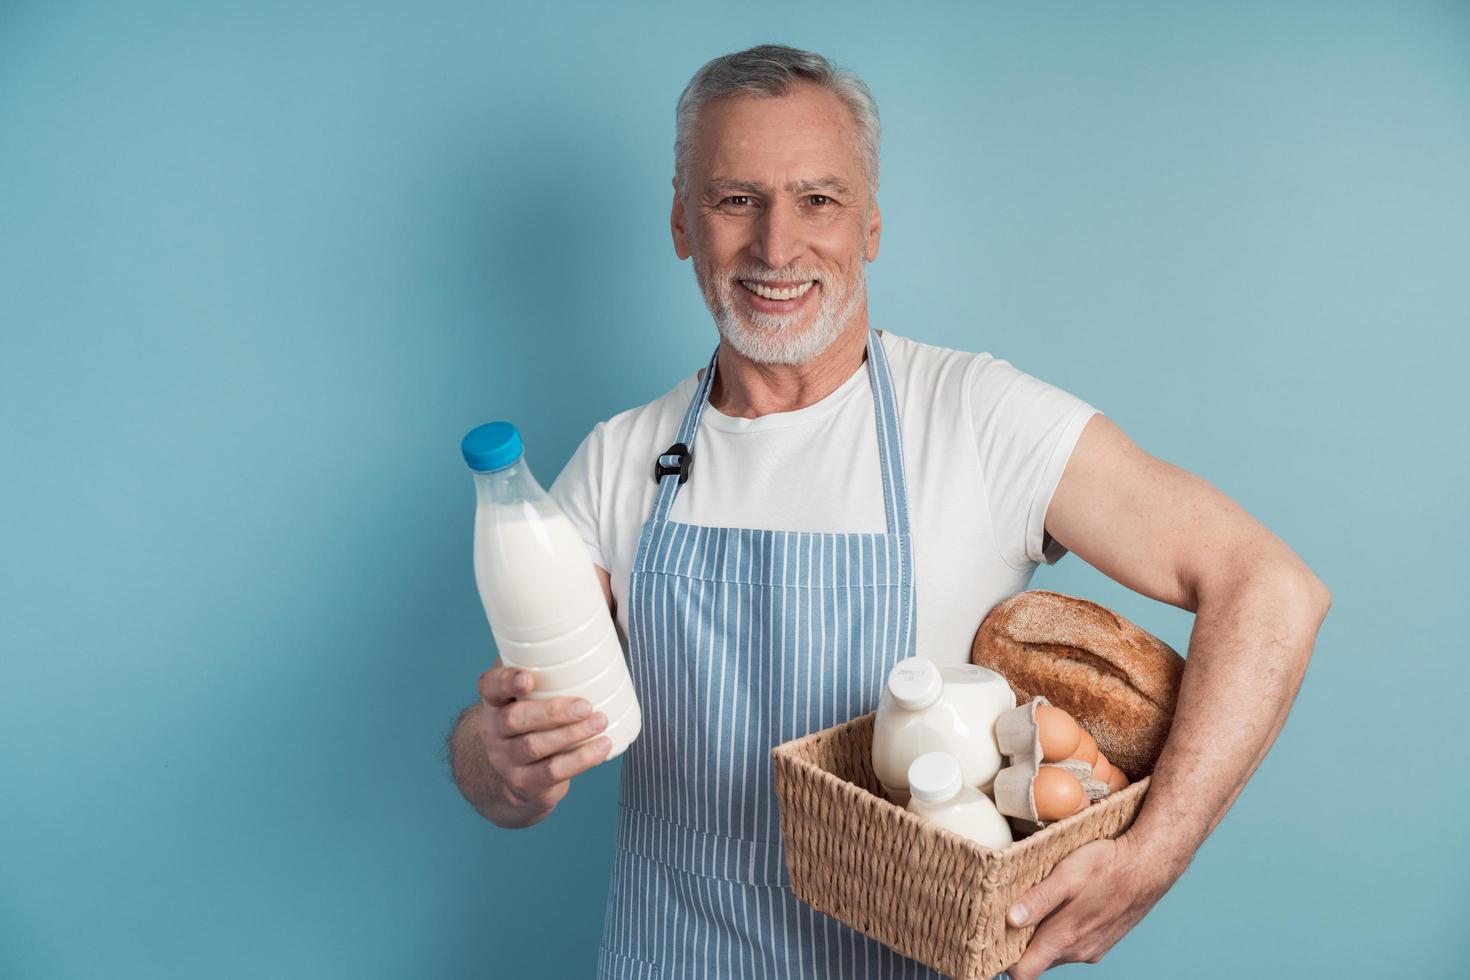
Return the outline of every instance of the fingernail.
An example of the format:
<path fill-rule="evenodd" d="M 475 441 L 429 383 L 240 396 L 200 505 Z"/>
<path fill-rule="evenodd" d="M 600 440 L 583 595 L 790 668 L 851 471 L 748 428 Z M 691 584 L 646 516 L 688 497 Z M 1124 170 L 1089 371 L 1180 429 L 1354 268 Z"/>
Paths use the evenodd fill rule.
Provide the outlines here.
<path fill-rule="evenodd" d="M 516 676 L 514 682 L 514 686 L 516 690 L 523 691 L 529 690 L 531 681 L 527 674 L 521 673 Z"/>
<path fill-rule="evenodd" d="M 603 729 L 607 724 L 607 717 L 604 713 L 599 713 L 593 717 L 590 723 L 594 731 Z"/>
<path fill-rule="evenodd" d="M 1010 915 L 1013 925 L 1018 926 L 1024 926 L 1029 918 L 1029 913 L 1025 906 L 1020 904 L 1015 904 L 1010 910 Z"/>
<path fill-rule="evenodd" d="M 590 714 L 591 710 L 591 704 L 584 700 L 578 700 L 572 707 L 571 712 L 574 717 L 579 718 L 583 718 Z"/>

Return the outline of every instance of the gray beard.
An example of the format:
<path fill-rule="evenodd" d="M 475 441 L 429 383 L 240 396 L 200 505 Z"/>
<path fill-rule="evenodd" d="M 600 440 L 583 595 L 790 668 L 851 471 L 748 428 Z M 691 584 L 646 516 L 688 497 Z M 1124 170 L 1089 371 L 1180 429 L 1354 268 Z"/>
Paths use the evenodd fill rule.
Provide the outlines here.
<path fill-rule="evenodd" d="M 716 276 L 696 251 L 692 256 L 699 286 L 722 339 L 740 354 L 755 363 L 777 365 L 802 365 L 818 357 L 839 337 L 852 318 L 865 296 L 865 260 L 859 260 L 857 276 L 844 292 L 831 290 L 832 282 L 828 277 L 779 274 L 776 279 L 817 279 L 821 292 L 815 318 L 806 330 L 797 329 L 798 315 L 771 314 L 747 309 L 734 291 L 744 289 L 737 280 L 745 277 L 738 274 Z"/>

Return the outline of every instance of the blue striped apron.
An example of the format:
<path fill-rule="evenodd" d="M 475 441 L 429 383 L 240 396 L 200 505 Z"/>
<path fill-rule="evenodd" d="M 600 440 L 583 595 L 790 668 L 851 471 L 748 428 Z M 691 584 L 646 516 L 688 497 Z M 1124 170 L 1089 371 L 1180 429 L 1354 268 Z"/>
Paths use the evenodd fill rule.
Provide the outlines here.
<path fill-rule="evenodd" d="M 873 710 L 890 666 L 914 653 L 913 559 L 896 397 L 881 340 L 870 330 L 867 365 L 873 392 L 887 524 L 885 533 L 816 533 L 701 527 L 669 520 L 679 486 L 678 476 L 662 476 L 630 576 L 628 630 L 631 672 L 644 714 L 642 734 L 624 756 L 616 856 L 598 969 L 601 978 L 929 978 L 938 974 L 799 902 L 787 886 L 769 750 L 779 743 Z M 717 365 L 713 358 L 683 418 L 677 439 L 692 449 Z"/>

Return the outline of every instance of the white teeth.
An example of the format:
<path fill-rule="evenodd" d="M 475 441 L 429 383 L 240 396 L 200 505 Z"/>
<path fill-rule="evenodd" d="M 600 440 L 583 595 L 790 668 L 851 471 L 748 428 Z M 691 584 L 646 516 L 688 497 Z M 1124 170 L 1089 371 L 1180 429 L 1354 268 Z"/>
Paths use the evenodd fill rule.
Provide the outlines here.
<path fill-rule="evenodd" d="M 756 282 L 748 281 L 742 281 L 742 285 L 757 295 L 767 299 L 778 300 L 788 300 L 797 298 L 805 294 L 815 283 L 810 281 L 796 287 L 784 289 L 773 289 Z"/>

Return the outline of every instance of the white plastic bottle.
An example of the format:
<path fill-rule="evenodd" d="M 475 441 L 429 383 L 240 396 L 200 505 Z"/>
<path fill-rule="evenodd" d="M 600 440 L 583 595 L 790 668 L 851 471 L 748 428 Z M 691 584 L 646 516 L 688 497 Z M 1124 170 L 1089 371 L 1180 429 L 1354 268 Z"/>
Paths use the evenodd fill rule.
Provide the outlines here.
<path fill-rule="evenodd" d="M 521 437 L 513 425 L 499 420 L 479 426 L 464 436 L 461 453 L 474 475 L 477 503 L 474 538 L 474 566 L 478 589 L 503 663 L 536 674 L 536 683 L 528 698 L 581 697 L 606 716 L 607 726 L 600 734 L 613 742 L 609 758 L 622 753 L 641 731 L 641 713 L 611 614 L 585 546 L 565 515 L 537 482 L 523 458 Z"/>
<path fill-rule="evenodd" d="M 1014 693 L 1002 675 L 977 665 L 938 666 L 924 657 L 912 657 L 895 664 L 881 693 L 875 722 L 872 755 L 874 771 L 889 798 L 901 805 L 908 799 L 908 771 L 915 759 L 928 752 L 945 751 L 959 759 L 964 785 L 988 791 L 1004 761 L 995 737 L 995 723 L 1000 714 L 1017 706 Z"/>
<path fill-rule="evenodd" d="M 959 760 L 947 752 L 932 752 L 920 756 L 910 767 L 907 775 L 911 796 L 906 808 L 912 812 L 987 847 L 998 850 L 1010 845 L 1014 839 L 1008 822 L 998 811 L 991 799 L 979 790 L 964 783 Z"/>

